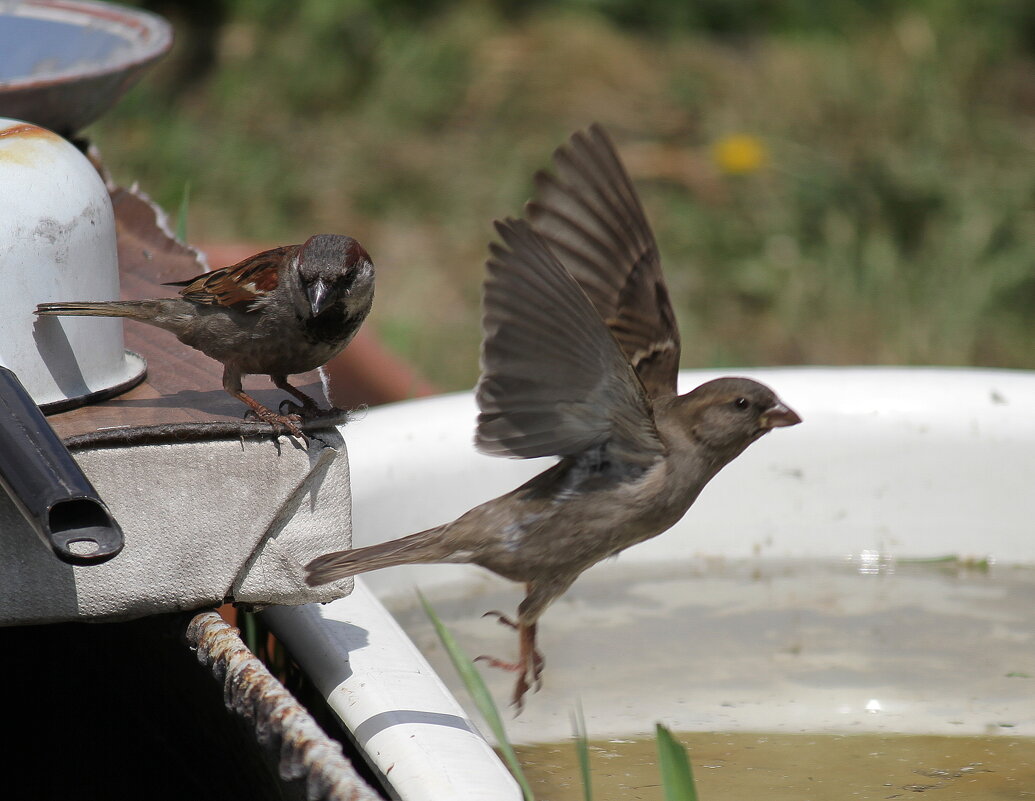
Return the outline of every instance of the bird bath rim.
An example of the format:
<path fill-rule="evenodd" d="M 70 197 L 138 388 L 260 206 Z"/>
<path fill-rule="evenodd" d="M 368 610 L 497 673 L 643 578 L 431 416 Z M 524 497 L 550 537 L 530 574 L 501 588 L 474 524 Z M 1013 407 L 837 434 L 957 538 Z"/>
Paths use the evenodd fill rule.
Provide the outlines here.
<path fill-rule="evenodd" d="M 803 425 L 770 434 L 722 471 L 676 528 L 624 552 L 617 561 L 588 570 L 573 589 L 600 572 L 628 567 L 634 573 L 655 564 L 707 564 L 708 559 L 776 564 L 785 559 L 825 560 L 845 568 L 845 557 L 988 557 L 1000 564 L 1035 565 L 1035 541 L 1015 535 L 1035 514 L 1035 498 L 1026 485 L 1035 465 L 1035 422 L 1028 411 L 1035 405 L 1035 372 L 962 368 L 806 367 L 683 371 L 682 392 L 721 374 L 741 374 L 768 384 L 805 419 Z M 546 467 L 551 460 L 507 460 L 477 454 L 471 442 L 477 410 L 472 393 L 465 392 L 388 405 L 364 412 L 344 429 L 352 469 L 353 543 L 360 546 L 393 538 L 448 521 L 474 505 L 508 491 Z M 465 613 L 479 629 L 463 638 L 471 649 L 483 647 L 482 633 L 498 628 L 476 617 L 488 609 L 485 596 L 508 584 L 470 565 L 403 566 L 363 575 L 362 581 L 388 606 L 412 598 L 416 585 L 434 599 L 468 590 L 474 602 Z M 575 697 L 547 698 L 550 688 L 559 684 L 557 642 L 578 641 L 588 648 L 591 626 L 574 633 L 563 628 L 563 597 L 543 620 L 542 632 L 548 640 L 552 627 L 559 637 L 544 643 L 547 685 L 507 727 L 516 741 L 562 741 L 571 735 L 569 715 Z M 721 686 L 708 696 L 713 716 L 745 709 L 755 730 L 809 729 L 812 711 L 795 686 L 785 684 L 783 700 L 724 706 Z M 854 711 L 825 710 L 862 725 L 891 725 L 910 731 L 899 707 L 877 716 L 867 696 Z M 638 709 L 636 688 L 625 687 L 621 712 L 642 726 L 652 726 L 654 710 Z M 300 662 L 328 654 L 325 640 L 313 634 L 291 648 Z M 434 741 L 436 727 L 403 721 L 394 729 L 401 739 Z M 348 618 L 350 597 L 319 609 L 329 632 Z M 1015 707 L 1024 720 L 1008 733 L 1024 736 L 1035 723 L 1022 704 Z M 591 735 L 602 736 L 609 724 L 587 713 Z M 714 664 L 736 672 L 738 664 L 715 652 Z M 689 622 L 671 630 L 684 639 L 694 636 Z M 1022 679 L 1002 679 L 1011 691 L 1023 692 Z M 699 709 L 687 699 L 672 698 L 671 707 Z M 832 674 L 850 679 L 853 671 L 834 665 Z M 330 687 L 329 697 L 348 701 L 343 689 Z M 396 682 L 400 664 L 387 669 L 389 683 Z M 498 796 L 482 793 L 471 798 L 513 798 L 504 791 Z M 520 597 L 520 588 L 511 584 L 513 601 Z M 495 692 L 501 706 L 510 693 Z M 387 762 L 403 757 L 385 752 Z M 588 713 L 593 701 L 583 696 Z"/>

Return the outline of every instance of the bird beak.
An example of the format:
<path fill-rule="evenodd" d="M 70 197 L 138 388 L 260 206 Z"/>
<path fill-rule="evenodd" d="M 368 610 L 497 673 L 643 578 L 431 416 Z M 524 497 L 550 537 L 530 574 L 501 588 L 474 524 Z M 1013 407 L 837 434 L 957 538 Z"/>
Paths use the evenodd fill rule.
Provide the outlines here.
<path fill-rule="evenodd" d="M 326 308 L 329 295 L 328 287 L 322 280 L 318 279 L 306 287 L 306 292 L 310 305 L 313 318 L 317 316 Z"/>
<path fill-rule="evenodd" d="M 802 422 L 801 418 L 798 414 L 781 402 L 777 403 L 765 411 L 760 418 L 760 425 L 763 429 L 768 430 L 777 427 L 793 426 Z"/>

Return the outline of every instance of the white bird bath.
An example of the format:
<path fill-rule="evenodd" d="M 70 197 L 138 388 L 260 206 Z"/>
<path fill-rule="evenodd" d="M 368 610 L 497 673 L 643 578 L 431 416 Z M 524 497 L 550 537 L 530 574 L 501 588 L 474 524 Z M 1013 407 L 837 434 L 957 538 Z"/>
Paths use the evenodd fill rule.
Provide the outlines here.
<path fill-rule="evenodd" d="M 580 702 L 591 738 L 647 734 L 658 720 L 677 731 L 828 732 L 1035 736 L 1035 540 L 1030 529 L 1035 516 L 1035 373 L 991 370 L 900 368 L 782 368 L 721 371 L 763 380 L 804 418 L 803 425 L 767 435 L 721 472 L 681 522 L 668 532 L 586 572 L 541 620 L 539 645 L 546 659 L 543 690 L 527 697 L 526 710 L 507 727 L 515 742 L 552 742 L 571 737 L 571 713 Z M 377 408 L 345 430 L 351 466 L 355 546 L 391 539 L 444 522 L 526 480 L 549 463 L 481 457 L 471 445 L 476 409 L 470 392 Z M 511 657 L 517 649 L 513 633 L 480 615 L 491 609 L 514 611 L 522 589 L 473 566 L 397 567 L 363 576 L 365 583 L 397 618 L 465 708 L 471 707 L 415 599 L 416 586 L 428 596 L 468 653 Z M 487 669 L 484 674 L 501 708 L 509 699 L 513 676 Z M 680 376 L 683 392 L 721 373 L 689 370 Z M 322 609 L 324 617 L 348 616 L 349 598 Z"/>

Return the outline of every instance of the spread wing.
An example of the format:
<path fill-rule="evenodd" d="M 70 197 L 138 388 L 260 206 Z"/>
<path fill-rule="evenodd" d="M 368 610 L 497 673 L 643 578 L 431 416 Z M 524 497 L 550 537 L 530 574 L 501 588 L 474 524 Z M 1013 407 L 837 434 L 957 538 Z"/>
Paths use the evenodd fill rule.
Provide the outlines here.
<path fill-rule="evenodd" d="M 200 275 L 182 282 L 171 282 L 165 285 L 183 287 L 179 294 L 186 299 L 199 304 L 228 306 L 248 305 L 277 287 L 281 268 L 299 251 L 300 245 L 289 245 L 267 250 L 249 257 L 236 264 Z"/>
<path fill-rule="evenodd" d="M 574 456 L 601 445 L 609 458 L 640 465 L 651 464 L 663 451 L 645 390 L 628 360 L 582 289 L 557 260 L 547 245 L 525 221 L 510 220 L 496 225 L 504 244 L 492 244 L 484 293 L 482 375 L 475 394 L 480 410 L 475 445 L 485 453 L 523 458 L 551 455 Z"/>
<path fill-rule="evenodd" d="M 679 333 L 662 272 L 658 247 L 635 190 L 606 132 L 597 124 L 577 133 L 553 154 L 557 176 L 542 171 L 536 175 L 536 194 L 525 210 L 528 220 L 549 245 L 568 272 L 576 279 L 614 335 L 651 397 L 675 393 L 680 351 Z"/>

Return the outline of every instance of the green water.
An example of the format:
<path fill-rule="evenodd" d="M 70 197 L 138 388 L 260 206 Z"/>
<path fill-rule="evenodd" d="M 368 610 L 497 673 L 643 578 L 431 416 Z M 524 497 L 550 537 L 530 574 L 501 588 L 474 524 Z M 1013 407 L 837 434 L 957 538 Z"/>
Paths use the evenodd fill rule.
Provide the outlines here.
<path fill-rule="evenodd" d="M 937 801 L 1016 801 L 1035 799 L 1035 740 L 1005 736 L 976 737 L 844 735 L 782 735 L 741 733 L 684 733 L 676 736 L 689 750 L 701 801 L 826 801 L 902 799 Z M 664 797 L 658 778 L 654 740 L 614 738 L 592 743 L 590 752 L 594 797 L 603 801 L 662 801 Z M 574 745 L 569 742 L 518 747 L 518 752 L 539 801 L 583 801 Z"/>

